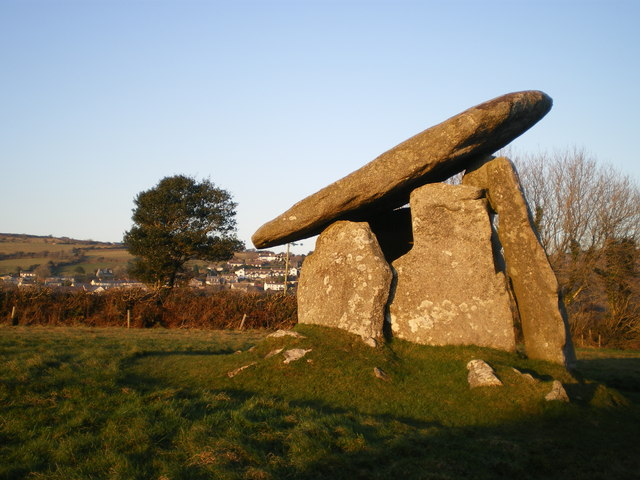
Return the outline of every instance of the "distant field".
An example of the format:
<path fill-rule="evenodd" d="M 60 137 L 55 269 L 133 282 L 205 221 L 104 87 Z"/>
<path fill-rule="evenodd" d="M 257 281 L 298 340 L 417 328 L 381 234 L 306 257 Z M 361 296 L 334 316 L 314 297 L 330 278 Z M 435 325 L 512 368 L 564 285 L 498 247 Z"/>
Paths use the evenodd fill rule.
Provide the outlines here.
<path fill-rule="evenodd" d="M 45 243 L 38 241 L 34 241 L 30 242 L 26 241 L 18 242 L 14 242 L 0 241 L 0 253 L 5 254 L 12 254 L 18 252 L 23 252 L 27 253 L 32 252 L 38 252 L 47 251 L 51 253 L 58 252 L 71 252 L 73 248 L 82 247 L 86 247 L 86 245 L 62 244 Z"/>
<path fill-rule="evenodd" d="M 12 259 L 4 260 L 0 260 L 0 274 L 7 273 L 11 273 L 15 272 L 17 268 L 20 268 L 21 270 L 28 271 L 32 265 L 45 264 L 51 259 L 46 257 L 36 257 L 32 258 Z"/>
<path fill-rule="evenodd" d="M 60 268 L 60 275 L 72 274 L 76 271 L 77 267 L 82 267 L 86 273 L 94 272 L 99 268 L 113 268 L 119 266 L 126 266 L 128 262 L 132 257 L 126 252 L 115 255 L 109 257 L 103 254 L 95 255 L 88 255 L 87 260 L 71 265 Z M 17 269 L 28 271 L 32 265 L 45 264 L 52 258 L 43 258 L 13 259 L 0 261 L 0 274 L 14 273 Z"/>
<path fill-rule="evenodd" d="M 72 276 L 77 272 L 76 268 L 81 267 L 85 273 L 95 273 L 98 269 L 113 268 L 120 266 L 127 266 L 127 259 L 117 261 L 105 259 L 101 261 L 98 259 L 89 257 L 88 261 L 60 268 L 60 275 Z"/>
<path fill-rule="evenodd" d="M 24 237 L 7 234 L 0 234 L 0 255 L 10 255 L 22 252 L 23 258 L 0 259 L 0 274 L 14 273 L 17 269 L 28 271 L 33 265 L 46 264 L 51 261 L 55 264 L 68 262 L 74 259 L 73 253 L 79 251 L 85 257 L 82 261 L 60 268 L 58 274 L 67 275 L 73 274 L 78 267 L 82 267 L 87 274 L 100 268 L 112 268 L 125 265 L 132 258 L 122 245 L 97 242 L 44 237 L 28 236 Z"/>
<path fill-rule="evenodd" d="M 111 268 L 126 267 L 127 263 L 133 258 L 122 244 L 109 243 L 86 240 L 0 233 L 0 255 L 11 255 L 21 252 L 22 258 L 0 259 L 0 275 L 14 273 L 18 270 L 28 271 L 34 266 L 53 262 L 57 264 L 71 261 L 74 257 L 74 253 L 81 253 L 85 258 L 81 261 L 74 261 L 72 265 L 60 265 L 55 273 L 59 275 L 73 275 L 77 273 L 77 268 L 81 266 L 85 273 L 95 272 L 99 268 Z M 193 260 L 186 263 L 186 269 L 192 269 L 197 266 L 202 273 L 212 262 L 197 260 Z M 243 251 L 234 253 L 236 257 L 243 260 L 255 258 L 256 252 Z M 301 256 L 292 256 L 292 266 L 295 258 L 301 261 Z"/>

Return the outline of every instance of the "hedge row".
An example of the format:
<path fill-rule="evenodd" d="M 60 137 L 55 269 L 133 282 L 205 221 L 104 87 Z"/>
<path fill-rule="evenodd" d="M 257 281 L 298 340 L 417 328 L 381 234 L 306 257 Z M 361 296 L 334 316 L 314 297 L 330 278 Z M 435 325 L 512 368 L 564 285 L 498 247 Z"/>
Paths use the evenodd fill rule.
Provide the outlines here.
<path fill-rule="evenodd" d="M 17 325 L 82 326 L 128 326 L 140 328 L 159 326 L 170 328 L 231 329 L 242 327 L 246 329 L 267 329 L 290 328 L 297 322 L 296 296 L 279 293 L 247 293 L 228 291 L 207 292 L 190 289 L 174 289 L 169 292 L 153 292 L 131 289 L 114 289 L 98 294 L 81 291 L 68 291 L 34 287 L 26 289 L 10 288 L 0 288 L 0 322 Z"/>

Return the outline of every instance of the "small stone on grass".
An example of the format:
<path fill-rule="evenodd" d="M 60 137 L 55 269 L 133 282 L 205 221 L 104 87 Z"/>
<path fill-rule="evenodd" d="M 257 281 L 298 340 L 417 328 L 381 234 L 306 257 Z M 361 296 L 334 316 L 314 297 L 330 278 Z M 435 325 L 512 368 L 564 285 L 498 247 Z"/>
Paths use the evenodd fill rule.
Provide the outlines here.
<path fill-rule="evenodd" d="M 570 400 L 561 382 L 555 379 L 553 382 L 551 391 L 545 396 L 545 400 L 550 401 L 554 401 L 569 402 Z"/>
<path fill-rule="evenodd" d="M 467 363 L 468 375 L 468 381 L 471 388 L 486 386 L 501 386 L 503 385 L 496 375 L 492 367 L 482 360 L 478 359 L 474 359 Z"/>
<path fill-rule="evenodd" d="M 275 338 L 285 337 L 288 336 L 296 338 L 307 338 L 302 335 L 294 331 L 288 330 L 277 330 L 277 331 L 270 334 L 266 337 Z"/>
<path fill-rule="evenodd" d="M 284 356 L 285 358 L 284 363 L 287 364 L 293 361 L 299 360 L 301 358 L 305 356 L 308 352 L 312 351 L 312 349 L 291 349 L 284 352 Z"/>
<path fill-rule="evenodd" d="M 378 367 L 374 367 L 373 372 L 374 370 L 374 375 L 379 379 L 383 380 L 384 381 L 389 381 L 391 380 L 389 376 L 385 371 Z"/>
<path fill-rule="evenodd" d="M 285 349 L 283 348 L 278 348 L 280 349 L 275 349 L 269 352 L 264 358 L 267 359 L 272 357 L 280 353 Z"/>
<path fill-rule="evenodd" d="M 530 374 L 529 373 L 525 373 L 515 368 L 512 368 L 514 372 L 524 379 L 531 383 L 537 383 L 540 381 L 534 377 Z"/>
<path fill-rule="evenodd" d="M 240 367 L 234 370 L 228 372 L 227 374 L 229 378 L 232 378 L 241 372 L 248 368 L 257 364 L 257 362 L 251 362 L 250 364 Z"/>

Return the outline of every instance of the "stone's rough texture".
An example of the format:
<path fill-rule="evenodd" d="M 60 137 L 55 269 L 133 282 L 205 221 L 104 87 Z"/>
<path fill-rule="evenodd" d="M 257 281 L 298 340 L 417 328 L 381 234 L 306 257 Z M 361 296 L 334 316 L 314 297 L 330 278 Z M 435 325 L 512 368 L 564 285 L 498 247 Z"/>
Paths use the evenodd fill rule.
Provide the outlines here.
<path fill-rule="evenodd" d="M 520 315 L 526 352 L 529 357 L 570 365 L 576 360 L 572 344 L 566 315 L 560 295 L 557 280 L 537 236 L 524 195 L 514 166 L 508 159 L 486 157 L 473 166 L 463 177 L 463 184 L 486 189 L 491 207 L 498 215 L 498 237 L 503 248 L 507 274 L 511 281 Z"/>
<path fill-rule="evenodd" d="M 392 272 L 385 260 L 375 237 L 366 222 L 355 222 L 339 221 L 327 228 L 317 239 L 314 253 L 306 258 L 302 268 L 298 289 L 298 323 L 315 324 L 343 329 L 361 336 L 366 341 L 371 338 L 381 337 L 384 318 L 384 314 L 392 279 Z"/>
<path fill-rule="evenodd" d="M 521 371 L 516 368 L 512 368 L 513 371 L 521 378 L 525 380 L 530 383 L 538 383 L 539 381 L 534 377 L 531 374 L 527 373 Z"/>
<path fill-rule="evenodd" d="M 468 375 L 468 382 L 471 388 L 487 386 L 502 386 L 503 384 L 496 375 L 492 367 L 482 360 L 478 359 L 474 359 L 467 363 Z"/>
<path fill-rule="evenodd" d="M 278 330 L 266 336 L 274 339 L 275 338 L 288 337 L 292 337 L 301 339 L 306 338 L 306 337 L 302 335 L 297 332 L 289 330 Z"/>
<path fill-rule="evenodd" d="M 252 240 L 257 249 L 286 243 L 318 234 L 328 225 L 337 219 L 359 220 L 370 209 L 389 210 L 406 204 L 410 192 L 415 188 L 430 182 L 441 181 L 466 168 L 469 160 L 480 155 L 490 154 L 504 146 L 535 124 L 551 109 L 552 99 L 540 91 L 524 91 L 505 95 L 471 108 L 410 138 L 356 171 L 297 203 L 286 212 L 263 226 L 253 235 Z"/>
<path fill-rule="evenodd" d="M 496 272 L 491 244 L 492 229 L 482 189 L 460 185 L 456 186 L 440 183 L 427 185 L 415 190 L 411 195 L 414 247 L 410 252 L 392 263 L 397 275 L 397 286 L 389 309 L 392 333 L 396 337 L 418 343 L 431 345 L 472 344 L 511 351 L 515 349 L 514 327 L 504 275 Z"/>
<path fill-rule="evenodd" d="M 312 349 L 292 349 L 284 351 L 284 355 L 285 359 L 283 363 L 287 364 L 291 362 L 296 361 L 304 357 L 308 352 L 312 351 Z"/>
<path fill-rule="evenodd" d="M 229 378 L 232 378 L 240 373 L 245 370 L 257 364 L 257 362 L 253 362 L 251 363 L 228 372 L 227 374 Z"/>
<path fill-rule="evenodd" d="M 375 348 L 378 346 L 378 342 L 375 338 L 371 337 L 367 337 L 369 338 L 363 338 L 363 340 L 367 346 L 372 347 L 370 348 Z"/>
<path fill-rule="evenodd" d="M 374 367 L 373 372 L 375 377 L 382 380 L 387 382 L 391 380 L 389 376 L 385 371 L 378 367 Z"/>
<path fill-rule="evenodd" d="M 545 396 L 545 400 L 549 401 L 553 401 L 570 402 L 570 400 L 561 382 L 555 379 L 553 382 L 551 391 Z"/>
<path fill-rule="evenodd" d="M 283 348 L 278 348 L 280 349 L 275 349 L 266 354 L 267 355 L 263 358 L 267 359 L 279 354 L 280 353 L 285 349 Z"/>

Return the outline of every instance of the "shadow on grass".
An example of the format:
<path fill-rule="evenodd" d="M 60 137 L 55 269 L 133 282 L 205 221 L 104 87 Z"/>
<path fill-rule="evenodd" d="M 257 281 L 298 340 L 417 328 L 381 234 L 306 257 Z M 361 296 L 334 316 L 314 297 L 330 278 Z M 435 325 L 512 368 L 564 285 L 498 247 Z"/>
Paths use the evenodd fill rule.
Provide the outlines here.
<path fill-rule="evenodd" d="M 636 404 L 640 404 L 640 358 L 600 358 L 596 359 L 585 359 L 577 361 L 576 370 L 584 377 L 593 380 L 620 391 Z"/>
<path fill-rule="evenodd" d="M 196 350 L 174 351 L 146 351 L 138 353 L 129 358 L 136 360 L 145 357 L 160 357 L 183 356 L 211 356 L 228 355 L 236 352 L 232 349 L 223 349 L 215 351 L 205 350 Z"/>
<path fill-rule="evenodd" d="M 129 368 L 139 360 L 144 358 L 153 357 L 161 357 L 198 356 L 209 357 L 234 354 L 236 351 L 230 348 L 225 348 L 217 350 L 192 350 L 156 351 L 148 350 L 137 352 L 124 358 L 120 362 L 121 369 Z"/>
<path fill-rule="evenodd" d="M 443 428 L 431 433 L 415 432 L 357 452 L 343 452 L 320 459 L 295 475 L 298 479 L 351 478 L 384 479 L 389 478 L 420 479 L 493 479 L 501 478 L 536 479 L 604 479 L 637 478 L 640 465 L 640 448 L 632 440 L 638 420 L 630 422 L 624 410 L 616 412 L 601 412 L 597 415 L 581 419 L 571 416 L 555 416 L 551 418 L 533 418 L 529 421 L 481 427 Z"/>
<path fill-rule="evenodd" d="M 228 419 L 224 428 L 212 429 L 199 445 L 228 445 L 217 452 L 221 455 L 230 448 L 238 459 L 212 472 L 207 464 L 191 464 L 184 479 L 215 478 L 222 471 L 230 475 L 219 478 L 336 479 L 514 479 L 609 479 L 636 478 L 640 467 L 640 449 L 637 439 L 640 414 L 637 408 L 593 409 L 586 408 L 566 409 L 560 403 L 557 410 L 530 419 L 489 426 L 451 426 L 388 415 L 364 415 L 354 410 L 337 408 L 313 401 L 292 401 L 243 390 L 221 391 L 227 399 L 215 410 Z M 181 411 L 184 417 L 195 423 L 205 421 L 211 411 L 205 401 L 199 401 L 197 392 L 184 389 L 180 396 L 192 396 L 191 408 Z"/>
<path fill-rule="evenodd" d="M 147 358 L 188 357 L 204 357 L 202 358 L 221 356 L 234 354 L 235 350 L 228 348 L 224 348 L 217 350 L 192 350 L 160 351 L 144 351 L 135 353 L 122 359 L 119 363 L 119 374 L 117 380 L 118 384 L 123 387 L 139 389 L 143 394 L 156 389 L 162 389 L 167 387 L 167 382 L 149 375 L 137 373 L 131 370 L 139 360 Z"/>
<path fill-rule="evenodd" d="M 216 478 L 341 479 L 507 479 L 604 479 L 637 478 L 640 470 L 640 444 L 636 441 L 640 424 L 640 409 L 635 405 L 598 408 L 588 405 L 598 388 L 598 384 L 580 383 L 567 389 L 575 404 L 569 405 L 556 403 L 543 414 L 504 422 L 498 425 L 451 426 L 435 421 L 427 421 L 387 414 L 365 414 L 353 409 L 331 406 L 320 401 L 294 400 L 245 389 L 229 389 L 208 392 L 214 397 L 221 396 L 224 400 L 214 405 L 216 415 L 226 420 L 207 430 L 207 437 L 192 440 L 196 446 L 219 445 L 217 458 L 230 457 L 228 464 L 209 464 L 210 457 L 202 454 L 203 464 L 193 461 L 182 478 L 196 479 Z M 184 384 L 175 395 L 190 400 L 189 407 L 182 410 L 181 415 L 195 424 L 206 423 L 212 414 L 210 399 L 204 398 L 202 390 Z M 589 379 L 597 379 L 597 370 L 618 372 L 636 368 L 638 359 L 598 359 L 579 362 L 582 373 Z M 120 382 L 147 394 L 169 387 L 164 380 L 124 371 Z M 234 352 L 222 350 L 214 352 L 146 352 L 140 356 L 224 355 Z M 612 378 L 604 375 L 603 383 Z"/>

